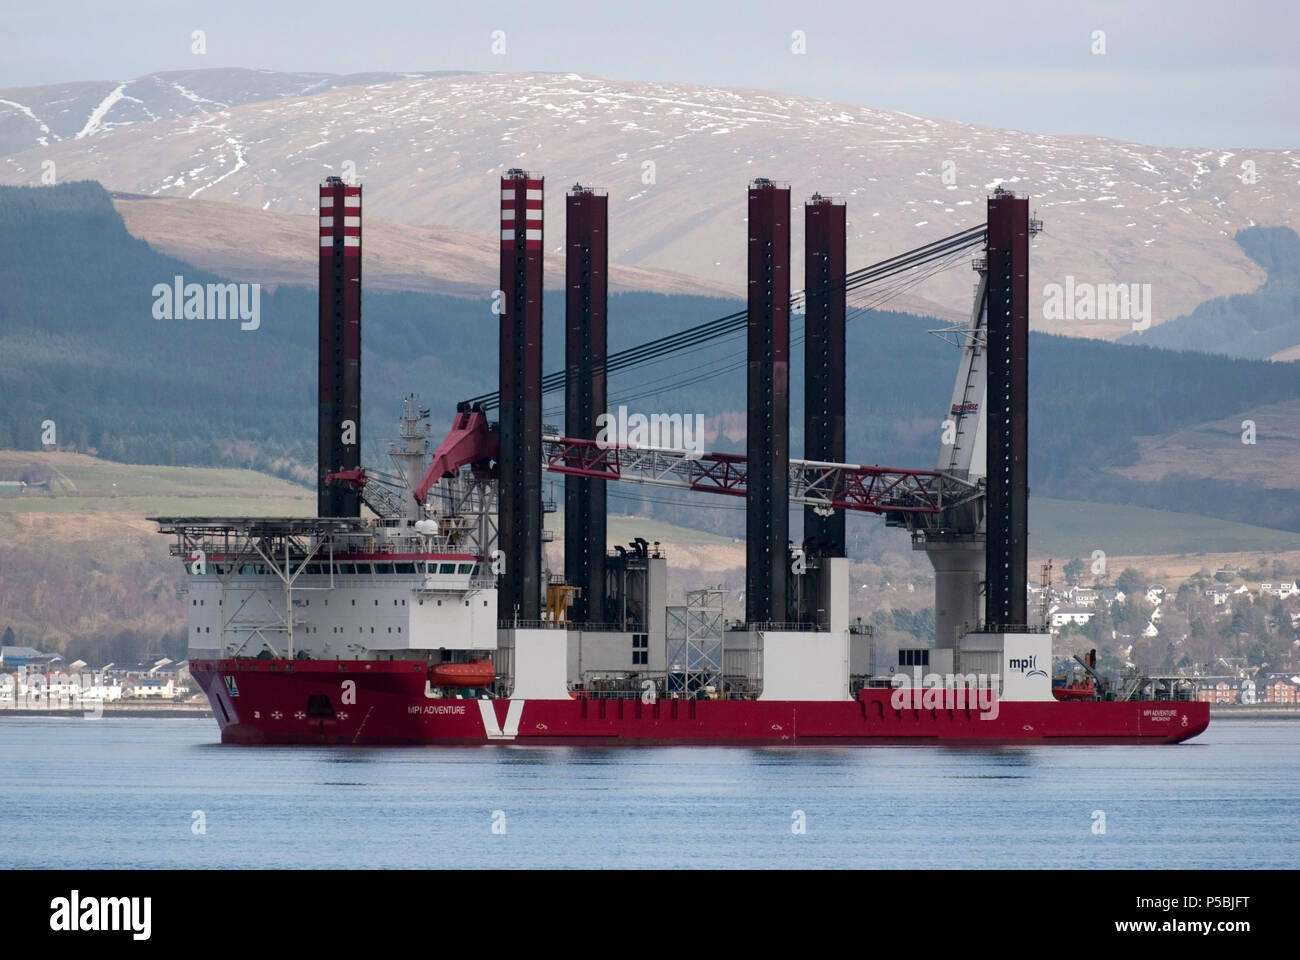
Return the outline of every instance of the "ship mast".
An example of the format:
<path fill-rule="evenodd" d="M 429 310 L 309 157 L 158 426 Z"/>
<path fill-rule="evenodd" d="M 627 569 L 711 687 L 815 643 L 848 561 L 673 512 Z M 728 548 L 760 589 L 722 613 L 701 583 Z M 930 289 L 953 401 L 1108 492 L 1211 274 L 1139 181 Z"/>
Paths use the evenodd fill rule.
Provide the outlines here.
<path fill-rule="evenodd" d="M 389 442 L 388 453 L 409 495 L 405 498 L 408 519 L 419 519 L 422 510 L 413 495 L 423 476 L 431 453 L 430 426 L 426 423 L 430 410 L 419 406 L 416 395 L 410 394 L 404 398 L 397 440 Z"/>

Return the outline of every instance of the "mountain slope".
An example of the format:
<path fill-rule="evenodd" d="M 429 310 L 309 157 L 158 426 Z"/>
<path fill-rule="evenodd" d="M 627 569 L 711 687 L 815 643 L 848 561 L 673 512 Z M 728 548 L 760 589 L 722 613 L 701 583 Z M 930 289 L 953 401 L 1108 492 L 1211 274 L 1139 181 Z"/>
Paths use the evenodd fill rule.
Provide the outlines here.
<path fill-rule="evenodd" d="M 313 286 L 318 282 L 318 221 L 316 216 L 284 214 L 199 199 L 148 197 L 118 194 L 113 200 L 130 233 L 161 252 L 238 281 Z M 499 283 L 499 243 L 490 235 L 445 226 L 417 227 L 367 217 L 365 224 L 364 265 L 365 289 L 369 292 L 415 291 L 466 297 L 489 297 Z M 608 274 L 611 293 L 635 290 L 703 296 L 741 297 L 743 287 L 715 284 L 667 271 L 614 265 Z M 546 257 L 547 289 L 563 288 L 565 259 L 556 253 Z"/>
<path fill-rule="evenodd" d="M 199 197 L 301 215 L 313 212 L 318 179 L 351 163 L 366 186 L 367 215 L 413 225 L 440 224 L 490 234 L 497 220 L 496 179 L 507 167 L 523 166 L 547 175 L 548 249 L 560 252 L 563 188 L 577 180 L 610 190 L 612 257 L 617 263 L 668 270 L 733 287 L 744 279 L 745 183 L 757 175 L 791 182 L 796 203 L 816 191 L 848 199 L 850 266 L 864 265 L 982 221 L 985 195 L 998 183 L 1028 193 L 1047 228 L 1033 246 L 1035 328 L 1083 336 L 1116 337 L 1132 331 L 1129 318 L 1053 322 L 1040 319 L 1042 285 L 1072 277 L 1084 283 L 1152 283 L 1154 324 L 1187 313 L 1209 298 L 1251 291 L 1264 281 L 1263 271 L 1231 240 L 1234 232 L 1257 223 L 1300 227 L 1300 154 L 1290 151 L 1216 151 L 1151 147 L 1090 137 L 1040 136 L 782 94 L 665 83 L 611 81 L 574 75 L 493 74 L 399 79 L 123 126 L 14 153 L 0 165 L 0 177 L 11 184 L 39 183 L 43 160 L 55 160 L 60 179 L 94 178 L 113 190 L 169 197 Z M 969 309 L 970 274 L 952 269 L 917 291 L 957 312 Z M 794 217 L 794 277 L 801 275 L 801 217 Z"/>
<path fill-rule="evenodd" d="M 65 140 L 85 139 L 121 126 L 197 115 L 247 104 L 312 95 L 343 87 L 449 74 L 445 73 L 364 73 L 344 75 L 317 73 L 292 73 L 236 68 L 159 72 L 127 81 L 91 81 L 33 87 L 0 89 L 0 156 Z"/>
<path fill-rule="evenodd" d="M 262 294 L 260 329 L 244 332 L 236 321 L 162 320 L 153 317 L 151 290 L 181 273 L 191 283 L 221 278 L 158 252 L 129 235 L 109 196 L 95 183 L 48 188 L 0 188 L 0 388 L 0 448 L 38 449 L 45 419 L 56 421 L 59 446 L 127 462 L 248 467 L 309 481 L 315 459 L 317 294 L 311 287 L 285 285 Z M 1259 476 L 1288 476 L 1289 463 L 1228 480 L 1214 474 L 1184 483 L 1161 472 L 1144 479 L 1115 471 L 1140 464 L 1151 439 L 1271 404 L 1300 401 L 1300 380 L 1293 365 L 1184 353 L 1034 333 L 1030 345 L 1030 480 L 1035 496 L 1142 504 L 1300 530 L 1300 510 L 1290 489 L 1258 487 Z M 443 430 L 455 402 L 492 388 L 498 327 L 486 301 L 428 294 L 368 292 L 364 300 L 363 460 L 380 468 L 402 395 L 415 390 L 434 412 L 434 433 Z M 957 362 L 956 351 L 927 332 L 935 322 L 898 313 L 870 312 L 850 320 L 847 443 L 851 460 L 918 468 L 932 464 Z M 744 346 L 735 337 L 699 347 L 691 354 L 617 373 L 610 380 L 610 408 L 704 414 L 706 443 L 714 449 L 743 449 Z M 610 298 L 610 349 L 618 350 L 728 314 L 740 306 L 735 300 L 626 292 Z M 562 363 L 563 294 L 551 290 L 545 297 L 544 367 L 555 371 Z M 1239 434 L 1212 432 L 1189 458 L 1206 463 L 1243 456 Z M 792 348 L 792 450 L 801 450 L 802 349 L 797 329 Z M 701 529 L 730 533 L 744 514 L 715 507 L 694 513 Z M 1291 457 L 1267 419 L 1260 418 L 1260 443 L 1247 449 L 1252 457 Z M 548 422 L 561 423 L 561 398 L 549 394 L 543 409 Z M 664 517 L 680 510 L 667 495 L 654 509 Z M 614 491 L 615 498 L 645 493 L 630 487 Z M 1215 485 L 1235 483 L 1230 497 Z"/>
<path fill-rule="evenodd" d="M 1164 348 L 1196 350 L 1246 358 L 1290 360 L 1300 356 L 1296 351 L 1300 341 L 1300 238 L 1295 231 L 1285 227 L 1254 227 L 1236 233 L 1235 240 L 1247 254 L 1267 272 L 1267 279 L 1259 288 L 1249 293 L 1217 298 L 1201 304 L 1187 316 L 1180 317 L 1147 331 L 1129 334 L 1120 342 L 1143 343 Z"/>

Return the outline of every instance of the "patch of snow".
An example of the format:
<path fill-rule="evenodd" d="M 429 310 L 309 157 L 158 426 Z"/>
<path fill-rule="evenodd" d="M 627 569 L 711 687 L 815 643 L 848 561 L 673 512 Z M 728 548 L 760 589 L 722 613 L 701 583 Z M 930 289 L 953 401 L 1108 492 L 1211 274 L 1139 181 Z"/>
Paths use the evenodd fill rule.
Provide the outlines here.
<path fill-rule="evenodd" d="M 44 134 L 50 134 L 48 126 L 37 117 L 27 106 L 10 100 L 0 99 L 0 103 L 17 109 L 39 125 L 40 130 Z"/>
<path fill-rule="evenodd" d="M 117 102 L 124 98 L 126 83 L 122 83 L 109 93 L 92 112 L 81 130 L 75 135 L 74 139 L 80 139 L 93 134 L 102 128 L 102 123 L 105 116 Z"/>

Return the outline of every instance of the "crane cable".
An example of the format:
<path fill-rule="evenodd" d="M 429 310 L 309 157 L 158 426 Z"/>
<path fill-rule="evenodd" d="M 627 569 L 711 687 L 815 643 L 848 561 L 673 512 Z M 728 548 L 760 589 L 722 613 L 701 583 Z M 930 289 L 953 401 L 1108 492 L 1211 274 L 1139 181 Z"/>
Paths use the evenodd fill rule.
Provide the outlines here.
<path fill-rule="evenodd" d="M 742 310 L 661 338 L 608 355 L 604 367 L 606 375 L 652 361 L 744 330 L 748 320 L 748 310 Z M 977 226 L 847 274 L 842 283 L 846 293 L 961 253 L 984 242 L 987 234 L 987 224 Z M 542 381 L 542 393 L 549 393 L 564 388 L 567 372 L 562 370 L 545 375 Z M 499 390 L 468 399 L 466 403 L 490 409 L 499 405 Z M 790 298 L 792 306 L 806 301 L 806 291 L 799 291 Z"/>

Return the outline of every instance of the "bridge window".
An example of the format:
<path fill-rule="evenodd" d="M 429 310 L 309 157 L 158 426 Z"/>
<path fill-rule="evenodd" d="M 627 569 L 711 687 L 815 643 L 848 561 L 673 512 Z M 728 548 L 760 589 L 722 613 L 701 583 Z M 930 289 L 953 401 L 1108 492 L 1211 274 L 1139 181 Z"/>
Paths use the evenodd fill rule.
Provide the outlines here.
<path fill-rule="evenodd" d="M 415 563 L 399 563 L 395 565 L 395 572 L 398 574 L 413 574 L 417 572 Z"/>
<path fill-rule="evenodd" d="M 389 563 L 374 564 L 374 572 L 379 575 L 386 575 L 394 573 L 394 565 Z"/>
<path fill-rule="evenodd" d="M 339 575 L 340 574 L 354 574 L 356 571 L 356 565 L 349 563 L 341 563 L 337 565 Z"/>
<path fill-rule="evenodd" d="M 442 575 L 446 575 L 455 574 L 456 570 L 456 564 L 452 563 L 442 563 L 438 572 Z"/>
<path fill-rule="evenodd" d="M 462 563 L 458 565 L 458 573 L 463 575 L 472 573 L 473 568 L 473 564 Z"/>
<path fill-rule="evenodd" d="M 363 575 L 370 575 L 372 571 L 372 567 L 371 564 L 361 563 L 356 564 L 356 573 Z"/>

